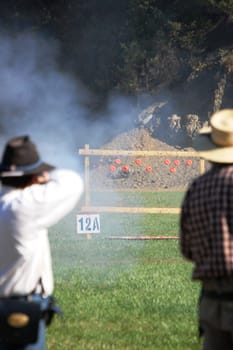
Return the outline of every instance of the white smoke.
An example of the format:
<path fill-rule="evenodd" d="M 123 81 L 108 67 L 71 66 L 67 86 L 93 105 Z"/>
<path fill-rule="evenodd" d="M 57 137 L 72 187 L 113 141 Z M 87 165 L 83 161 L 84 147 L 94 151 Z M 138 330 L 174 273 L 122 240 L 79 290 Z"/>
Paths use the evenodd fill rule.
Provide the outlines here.
<path fill-rule="evenodd" d="M 59 43 L 32 33 L 20 33 L 16 35 L 9 34 L 0 36 L 0 80 L 1 84 L 0 103 L 0 144 L 1 150 L 8 138 L 20 135 L 29 134 L 37 144 L 42 157 L 47 161 L 57 166 L 65 166 L 76 168 L 82 160 L 78 159 L 78 148 L 86 143 L 95 144 L 99 143 L 114 131 L 120 130 L 128 125 L 129 121 L 133 119 L 134 107 L 125 99 L 119 97 L 111 99 L 106 113 L 103 113 L 103 117 L 99 116 L 90 117 L 90 111 L 86 108 L 90 95 L 81 83 L 66 73 L 61 71 L 58 66 L 59 50 Z M 107 118 L 109 125 L 105 124 Z"/>
<path fill-rule="evenodd" d="M 83 148 L 85 143 L 89 144 L 91 148 L 96 145 L 100 145 L 106 141 L 114 134 L 130 128 L 135 118 L 136 105 L 130 99 L 119 96 L 110 97 L 106 110 L 101 114 L 91 115 L 90 109 L 87 108 L 91 96 L 81 83 L 75 78 L 60 69 L 58 65 L 60 50 L 58 43 L 31 33 L 16 34 L 0 35 L 0 80 L 1 84 L 0 101 L 0 151 L 2 151 L 6 141 L 11 137 L 28 134 L 36 144 L 43 160 L 60 167 L 66 167 L 81 170 L 84 162 L 82 156 L 78 156 L 78 149 Z M 73 239 L 73 220 L 68 217 L 68 221 L 64 221 L 64 227 L 59 223 L 59 233 L 63 230 L 67 237 Z M 64 254 L 59 251 L 59 266 L 67 265 L 67 255 L 64 250 Z M 111 261 L 111 247 L 109 246 L 109 256 L 105 257 L 106 262 Z M 123 230 L 121 226 L 117 229 L 118 224 L 114 223 L 116 232 Z M 107 262 L 105 266 L 110 266 Z"/>
<path fill-rule="evenodd" d="M 80 85 L 69 76 L 59 70 L 56 62 L 59 49 L 57 43 L 49 41 L 32 34 L 20 34 L 16 35 L 6 35 L 0 37 L 0 79 L 1 83 L 0 104 L 0 114 L 1 148 L 8 138 L 19 135 L 28 134 L 38 145 L 39 150 L 45 158 L 56 165 L 75 167 L 77 164 L 75 143 L 77 146 L 80 133 L 79 122 L 85 127 L 85 110 L 82 106 L 84 95 L 83 91 Z"/>

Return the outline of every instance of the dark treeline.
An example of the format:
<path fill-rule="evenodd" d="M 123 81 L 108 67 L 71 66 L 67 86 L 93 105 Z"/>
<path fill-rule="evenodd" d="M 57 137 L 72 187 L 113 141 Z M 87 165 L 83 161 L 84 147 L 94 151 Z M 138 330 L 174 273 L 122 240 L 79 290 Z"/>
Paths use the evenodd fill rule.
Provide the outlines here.
<path fill-rule="evenodd" d="M 70 72 L 76 77 L 83 82 L 85 86 L 99 96 L 107 96 L 110 92 L 136 96 L 142 94 L 156 95 L 162 91 L 171 91 L 178 88 L 182 90 L 187 83 L 194 81 L 204 74 L 210 74 L 215 76 L 214 105 L 213 109 L 217 109 L 221 103 L 222 93 L 227 81 L 232 81 L 231 73 L 233 66 L 233 1 L 205 0 L 107 0 L 9 0 L 0 4 L 2 29 L 19 31 L 28 30 L 39 32 L 46 36 L 57 39 L 61 44 L 62 51 L 60 63 L 62 69 Z"/>

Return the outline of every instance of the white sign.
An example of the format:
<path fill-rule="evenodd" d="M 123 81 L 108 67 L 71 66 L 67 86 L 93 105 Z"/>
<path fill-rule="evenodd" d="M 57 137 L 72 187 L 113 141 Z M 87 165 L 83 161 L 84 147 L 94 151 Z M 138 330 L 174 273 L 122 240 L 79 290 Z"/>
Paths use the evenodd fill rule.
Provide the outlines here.
<path fill-rule="evenodd" d="M 100 215 L 98 214 L 80 214 L 78 215 L 77 216 L 77 222 L 76 220 L 77 226 L 77 233 L 79 234 L 83 234 L 100 233 Z"/>

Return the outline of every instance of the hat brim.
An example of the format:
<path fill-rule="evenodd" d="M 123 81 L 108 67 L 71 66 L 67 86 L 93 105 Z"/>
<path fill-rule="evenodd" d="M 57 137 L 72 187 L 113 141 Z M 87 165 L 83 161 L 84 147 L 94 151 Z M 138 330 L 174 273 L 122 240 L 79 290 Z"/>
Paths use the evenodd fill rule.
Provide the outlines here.
<path fill-rule="evenodd" d="M 201 158 L 205 159 L 211 162 L 225 164 L 229 164 L 233 163 L 233 146 L 229 146 L 225 147 L 216 145 L 212 140 L 211 137 L 211 127 L 207 127 L 209 128 L 201 129 L 199 134 L 195 137 L 194 143 L 193 145 L 195 150 L 197 151 Z"/>
<path fill-rule="evenodd" d="M 55 169 L 55 166 L 51 165 L 47 163 L 42 162 L 39 166 L 33 169 L 27 170 L 8 170 L 0 169 L 0 178 L 11 177 L 18 177 L 28 175 L 34 175 L 42 173 L 47 171 L 51 171 Z"/>

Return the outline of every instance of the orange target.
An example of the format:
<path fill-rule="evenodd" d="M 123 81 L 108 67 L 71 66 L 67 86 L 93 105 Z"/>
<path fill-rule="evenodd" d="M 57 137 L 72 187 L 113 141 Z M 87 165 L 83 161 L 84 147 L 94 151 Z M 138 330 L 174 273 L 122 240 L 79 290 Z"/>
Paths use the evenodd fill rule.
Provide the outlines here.
<path fill-rule="evenodd" d="M 175 173 L 176 172 L 176 168 L 172 167 L 171 169 L 170 167 L 170 173 Z"/>
<path fill-rule="evenodd" d="M 174 163 L 175 166 L 179 166 L 180 165 L 180 161 L 179 160 L 175 160 Z"/>
<path fill-rule="evenodd" d="M 140 165 L 141 165 L 141 159 L 135 159 L 135 164 Z"/>
<path fill-rule="evenodd" d="M 147 166 L 146 169 L 146 171 L 150 173 L 151 171 L 152 173 L 152 167 L 151 166 Z"/>
<path fill-rule="evenodd" d="M 121 172 L 128 173 L 129 171 L 129 170 L 128 166 L 124 165 L 126 166 L 122 166 L 121 170 L 123 171 Z"/>
<path fill-rule="evenodd" d="M 116 163 L 114 164 L 120 165 L 121 164 L 121 160 L 118 158 L 117 159 L 116 158 L 114 162 Z"/>

